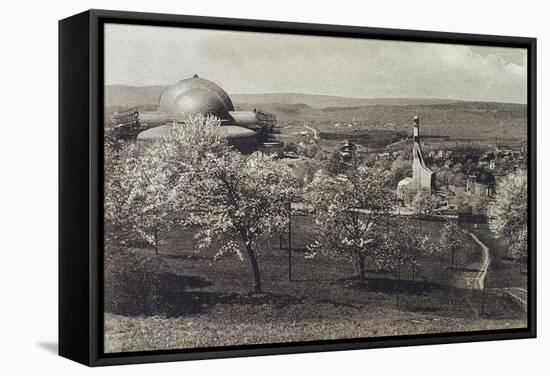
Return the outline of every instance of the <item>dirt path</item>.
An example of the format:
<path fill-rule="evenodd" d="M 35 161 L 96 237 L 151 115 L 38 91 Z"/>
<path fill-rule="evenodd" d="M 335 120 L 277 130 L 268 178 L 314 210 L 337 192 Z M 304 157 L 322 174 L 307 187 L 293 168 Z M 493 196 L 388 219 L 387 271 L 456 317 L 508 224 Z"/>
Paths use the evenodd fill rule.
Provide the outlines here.
<path fill-rule="evenodd" d="M 309 126 L 310 125 L 304 124 L 303 127 L 313 132 L 314 136 L 314 139 L 317 139 L 318 138 L 318 134 L 317 129 L 314 128 Z"/>
<path fill-rule="evenodd" d="M 487 271 L 489 267 L 491 261 L 489 253 L 489 248 L 483 243 L 479 240 L 475 234 L 468 232 L 468 233 L 472 238 L 480 247 L 482 251 L 482 259 L 479 271 L 471 276 L 466 276 L 466 286 L 473 289 L 478 289 L 482 290 L 484 288 Z"/>
<path fill-rule="evenodd" d="M 489 253 L 489 248 L 477 238 L 475 234 L 468 232 L 468 233 L 472 238 L 481 248 L 483 253 L 481 266 L 476 274 L 470 277 L 466 276 L 466 284 L 469 288 L 478 289 L 483 289 L 484 287 L 488 268 L 489 268 L 491 261 Z M 505 288 L 491 288 L 491 290 L 497 292 L 497 291 L 509 296 L 520 306 L 527 312 L 527 291 L 525 288 L 517 287 L 507 287 Z"/>
<path fill-rule="evenodd" d="M 501 288 L 500 290 L 504 293 L 508 295 L 526 311 L 527 311 L 527 290 L 523 288 L 517 287 L 510 287 L 506 288 Z"/>

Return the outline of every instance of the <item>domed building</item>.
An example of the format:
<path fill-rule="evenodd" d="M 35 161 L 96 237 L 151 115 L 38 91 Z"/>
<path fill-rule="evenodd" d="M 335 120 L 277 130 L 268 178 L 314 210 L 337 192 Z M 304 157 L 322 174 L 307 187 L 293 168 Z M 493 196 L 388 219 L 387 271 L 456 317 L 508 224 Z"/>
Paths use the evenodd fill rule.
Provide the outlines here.
<path fill-rule="evenodd" d="M 276 117 L 272 114 L 254 109 L 253 111 L 236 111 L 228 94 L 216 84 L 195 74 L 193 77 L 181 80 L 168 88 L 161 94 L 157 111 L 138 111 L 134 109 L 113 114 L 113 127 L 117 136 L 124 139 L 136 139 L 144 141 L 161 139 L 168 134 L 171 126 L 176 123 L 184 123 L 188 117 L 199 114 L 216 116 L 220 119 L 225 134 L 229 143 L 240 151 L 246 153 L 265 148 L 269 148 L 270 152 L 277 151 L 270 137 L 276 124 Z M 282 143 L 279 143 L 280 148 L 282 152 Z"/>
<path fill-rule="evenodd" d="M 213 82 L 194 75 L 192 78 L 184 79 L 173 85 L 163 92 L 160 98 L 159 103 L 158 112 L 192 115 L 199 113 L 217 115 L 221 120 L 230 121 L 231 119 L 229 112 L 235 111 L 234 106 L 228 95 L 223 89 Z"/>
<path fill-rule="evenodd" d="M 494 175 L 489 171 L 482 167 L 476 168 L 468 172 L 467 183 L 466 189 L 469 193 L 485 196 L 492 196 L 495 194 L 496 180 Z"/>

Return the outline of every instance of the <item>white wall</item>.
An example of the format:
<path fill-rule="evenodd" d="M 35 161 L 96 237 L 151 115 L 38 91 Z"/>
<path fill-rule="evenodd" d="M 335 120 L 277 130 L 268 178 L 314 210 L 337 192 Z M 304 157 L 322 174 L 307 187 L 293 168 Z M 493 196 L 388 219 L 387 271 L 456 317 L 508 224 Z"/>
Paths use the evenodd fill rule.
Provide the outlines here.
<path fill-rule="evenodd" d="M 351 374 L 462 375 L 466 373 L 507 375 L 524 373 L 543 374 L 548 362 L 548 301 L 549 277 L 545 270 L 549 259 L 546 252 L 549 244 L 545 229 L 550 223 L 543 215 L 539 216 L 539 339 L 529 340 L 340 352 L 137 366 L 112 367 L 108 369 L 91 370 L 53 355 L 51 349 L 57 338 L 57 20 L 89 8 L 100 8 L 337 24 L 539 37 L 538 83 L 539 187 L 547 187 L 550 183 L 545 168 L 550 162 L 550 148 L 541 148 L 543 140 L 550 140 L 549 129 L 545 127 L 548 79 L 548 53 L 550 29 L 543 1 L 411 1 L 333 1 L 325 5 L 318 1 L 279 0 L 268 2 L 235 0 L 231 1 L 105 0 L 70 2 L 29 2 L 15 0 L 2 3 L 1 87 L 3 121 L 0 125 L 2 140 L 0 151 L 1 190 L 0 327 L 0 371 L 3 375 L 37 373 L 68 375 L 96 373 L 124 375 L 156 374 L 219 374 L 262 375 L 307 374 L 341 375 L 347 372 Z M 539 188 L 539 213 L 549 212 L 549 198 Z"/>

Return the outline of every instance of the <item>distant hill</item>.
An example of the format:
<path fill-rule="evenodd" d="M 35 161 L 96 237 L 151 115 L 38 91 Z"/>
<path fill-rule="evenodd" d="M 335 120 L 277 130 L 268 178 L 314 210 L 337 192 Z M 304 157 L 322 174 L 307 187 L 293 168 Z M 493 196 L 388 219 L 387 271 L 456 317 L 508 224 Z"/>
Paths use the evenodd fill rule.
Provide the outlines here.
<path fill-rule="evenodd" d="M 273 113 L 278 117 L 280 127 L 302 130 L 302 124 L 307 123 L 315 127 L 320 131 L 331 132 L 353 123 L 353 129 L 384 129 L 410 132 L 413 115 L 421 116 L 422 132 L 440 136 L 484 138 L 505 137 L 525 137 L 527 132 L 527 106 L 523 104 L 488 102 L 472 102 L 444 99 L 384 98 L 380 99 L 362 98 L 349 98 L 334 96 L 289 93 L 291 94 L 230 94 L 236 110 L 252 110 L 256 108 Z M 166 86 L 131 87 L 127 86 L 106 86 L 105 91 L 105 122 L 109 123 L 112 113 L 130 107 L 136 107 L 142 110 L 154 110 L 158 104 L 159 98 Z"/>
<path fill-rule="evenodd" d="M 142 105 L 149 105 L 158 104 L 161 93 L 166 89 L 166 86 L 150 86 L 140 87 L 116 85 L 109 85 L 105 87 L 104 95 L 105 103 L 105 107 L 134 107 Z"/>
<path fill-rule="evenodd" d="M 456 103 L 461 101 L 449 99 L 435 99 L 429 98 L 425 99 L 411 98 L 355 98 L 324 95 L 289 93 L 275 93 L 273 94 L 232 94 L 231 97 L 235 103 L 251 103 L 262 104 L 277 103 L 304 104 L 310 107 L 318 109 L 330 107 L 356 107 L 378 105 L 391 105 L 395 106 L 406 105 L 437 104 Z"/>
<path fill-rule="evenodd" d="M 305 94 L 293 93 L 269 93 L 265 94 L 229 94 L 235 105 L 242 103 L 262 105 L 269 104 L 303 104 L 315 109 L 319 109 L 329 107 L 356 107 L 378 105 L 391 105 L 395 106 L 406 105 L 441 104 L 456 103 L 461 101 L 450 99 L 434 99 L 396 98 L 354 98 L 326 95 Z M 139 87 L 116 85 L 110 85 L 105 87 L 105 103 L 107 107 L 122 106 L 132 107 L 140 105 L 146 105 L 157 104 L 161 94 L 166 88 L 166 86 L 149 86 Z"/>

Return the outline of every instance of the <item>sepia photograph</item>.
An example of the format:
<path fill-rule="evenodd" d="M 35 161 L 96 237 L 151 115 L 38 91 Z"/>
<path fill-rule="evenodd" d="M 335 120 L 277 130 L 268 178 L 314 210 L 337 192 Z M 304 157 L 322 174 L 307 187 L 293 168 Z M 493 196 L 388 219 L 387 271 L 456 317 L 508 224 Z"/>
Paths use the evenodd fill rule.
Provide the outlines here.
<path fill-rule="evenodd" d="M 440 43 L 133 24 L 112 22 L 103 24 L 103 194 L 102 319 L 104 354 L 150 351 L 204 349 L 232 346 L 305 343 L 341 340 L 502 331 L 529 328 L 528 63 L 526 48 Z"/>

